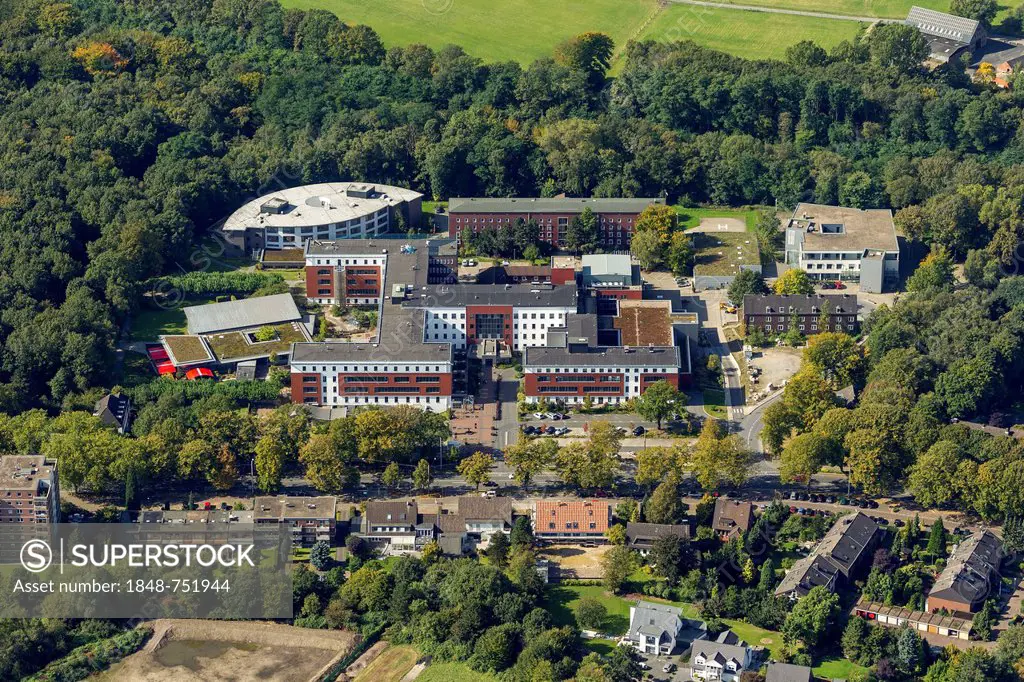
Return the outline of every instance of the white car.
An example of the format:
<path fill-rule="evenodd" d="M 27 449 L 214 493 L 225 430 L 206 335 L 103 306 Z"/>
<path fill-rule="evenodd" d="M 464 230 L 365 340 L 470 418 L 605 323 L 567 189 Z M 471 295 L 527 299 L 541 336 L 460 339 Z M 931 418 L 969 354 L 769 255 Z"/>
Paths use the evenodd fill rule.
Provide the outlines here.
<path fill-rule="evenodd" d="M 534 418 L 540 420 L 546 419 L 546 415 L 542 413 L 533 413 Z"/>

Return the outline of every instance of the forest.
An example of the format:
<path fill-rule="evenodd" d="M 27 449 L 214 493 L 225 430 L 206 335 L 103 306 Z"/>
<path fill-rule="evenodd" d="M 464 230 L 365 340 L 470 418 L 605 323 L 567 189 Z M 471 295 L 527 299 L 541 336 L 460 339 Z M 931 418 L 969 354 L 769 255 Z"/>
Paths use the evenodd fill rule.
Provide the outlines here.
<path fill-rule="evenodd" d="M 899 51 L 905 35 L 882 31 L 826 51 L 806 42 L 793 47 L 779 61 L 749 62 L 682 42 L 629 44 L 620 75 L 607 77 L 608 37 L 587 33 L 533 64 L 485 63 L 454 45 L 436 51 L 417 45 L 385 50 L 373 29 L 346 25 L 329 12 L 286 9 L 265 0 L 102 0 L 72 3 L 14 0 L 0 15 L 0 239 L 0 410 L 12 413 L 32 407 L 56 410 L 68 396 L 117 381 L 115 350 L 122 327 L 139 306 L 144 281 L 181 271 L 213 225 L 243 201 L 278 186 L 351 178 L 413 187 L 436 199 L 480 195 L 660 196 L 684 205 L 793 204 L 800 200 L 893 208 L 908 237 L 944 247 L 958 261 L 979 248 L 1012 268 L 1023 229 L 1019 95 L 972 83 L 955 66 L 928 73 L 918 66 L 919 50 Z"/>

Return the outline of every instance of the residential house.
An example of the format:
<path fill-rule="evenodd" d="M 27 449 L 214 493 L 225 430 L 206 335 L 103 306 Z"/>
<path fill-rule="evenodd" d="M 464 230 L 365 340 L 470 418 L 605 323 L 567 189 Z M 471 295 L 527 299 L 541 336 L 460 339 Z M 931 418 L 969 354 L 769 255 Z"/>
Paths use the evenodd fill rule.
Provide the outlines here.
<path fill-rule="evenodd" d="M 254 502 L 253 521 L 256 525 L 277 523 L 290 525 L 294 545 L 308 547 L 321 540 L 333 543 L 337 522 L 337 498 L 333 496 L 310 497 L 281 495 L 257 497 Z"/>
<path fill-rule="evenodd" d="M 703 640 L 694 642 L 691 653 L 691 679 L 705 682 L 710 681 L 737 682 L 744 671 L 753 669 L 755 661 L 754 651 L 731 631 L 724 631 L 714 641 Z"/>
<path fill-rule="evenodd" d="M 454 538 L 459 538 L 461 549 L 460 554 L 470 551 L 474 546 L 486 547 L 496 533 L 511 533 L 513 519 L 511 498 L 505 497 L 485 498 L 477 496 L 463 496 L 457 499 L 457 511 L 437 515 L 436 522 L 440 534 L 439 543 L 443 540 L 441 549 L 447 554 L 455 554 L 456 544 Z"/>
<path fill-rule="evenodd" d="M 766 682 L 813 682 L 813 677 L 812 672 L 810 667 L 785 663 L 770 662 L 767 667 L 766 674 Z"/>
<path fill-rule="evenodd" d="M 629 548 L 636 551 L 645 556 L 651 549 L 658 538 L 669 536 L 674 536 L 684 540 L 690 540 L 690 526 L 686 524 L 663 524 L 628 522 L 626 528 L 626 543 Z"/>
<path fill-rule="evenodd" d="M 114 427 L 121 434 L 128 433 L 130 428 L 130 412 L 131 402 L 129 398 L 121 394 L 109 393 L 99 400 L 95 405 L 93 414 L 105 424 Z"/>
<path fill-rule="evenodd" d="M 360 536 L 372 546 L 381 550 L 385 553 L 416 551 L 429 541 L 436 539 L 436 516 L 424 519 L 419 513 L 416 499 L 408 500 L 377 500 L 367 502 L 360 530 Z"/>
<path fill-rule="evenodd" d="M 723 498 L 717 498 L 715 506 L 712 523 L 712 528 L 721 540 L 725 542 L 741 535 L 752 527 L 754 523 L 754 503 Z"/>
<path fill-rule="evenodd" d="M 814 587 L 821 586 L 833 592 L 842 585 L 848 584 L 865 568 L 881 533 L 877 524 L 863 513 L 858 512 L 838 518 L 821 541 L 808 556 L 796 561 L 775 590 L 775 595 L 786 595 L 795 600 L 805 595 Z"/>
<path fill-rule="evenodd" d="M 534 534 L 537 539 L 564 542 L 589 541 L 604 542 L 606 533 L 611 523 L 612 509 L 610 504 L 603 500 L 586 500 L 580 501 L 558 500 L 541 500 L 536 502 L 533 517 Z"/>
<path fill-rule="evenodd" d="M 999 589 L 1000 567 L 1003 555 L 1002 544 L 998 538 L 986 529 L 971 535 L 955 547 L 946 565 L 936 580 L 926 600 L 926 611 L 933 612 L 943 610 L 954 613 L 970 614 L 978 611 L 991 594 Z"/>
<path fill-rule="evenodd" d="M 696 640 L 706 638 L 707 634 L 706 623 L 682 618 L 681 609 L 670 605 L 653 603 L 641 600 L 630 608 L 630 624 L 625 638 L 638 652 L 655 655 L 671 655 L 682 643 L 689 644 Z"/>

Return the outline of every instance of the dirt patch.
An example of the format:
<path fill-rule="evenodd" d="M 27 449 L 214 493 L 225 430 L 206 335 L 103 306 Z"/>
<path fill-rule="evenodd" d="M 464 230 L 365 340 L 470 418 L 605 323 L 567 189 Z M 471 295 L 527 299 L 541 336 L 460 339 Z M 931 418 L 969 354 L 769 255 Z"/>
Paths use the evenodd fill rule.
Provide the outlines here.
<path fill-rule="evenodd" d="M 98 678 L 102 682 L 175 682 L 208 681 L 243 682 L 272 679 L 287 682 L 307 682 L 333 661 L 351 649 L 355 642 L 355 635 L 343 631 L 311 630 L 270 623 L 178 620 L 161 620 L 154 623 L 155 635 L 145 649 L 131 656 Z"/>
<path fill-rule="evenodd" d="M 552 545 L 544 548 L 538 555 L 552 561 L 558 565 L 563 577 L 572 577 L 582 579 L 597 579 L 603 577 L 603 570 L 601 566 L 601 559 L 611 545 L 599 545 L 595 547 L 582 547 L 578 545 Z"/>
<path fill-rule="evenodd" d="M 744 375 L 747 379 L 747 392 L 750 402 L 758 402 L 753 396 L 758 395 L 762 398 L 776 391 L 799 370 L 802 358 L 802 350 L 788 347 L 770 347 L 762 349 L 755 348 L 751 361 L 747 363 Z M 750 367 L 755 367 L 761 370 L 757 383 L 752 383 Z M 774 391 L 768 391 L 768 384 L 775 386 Z"/>

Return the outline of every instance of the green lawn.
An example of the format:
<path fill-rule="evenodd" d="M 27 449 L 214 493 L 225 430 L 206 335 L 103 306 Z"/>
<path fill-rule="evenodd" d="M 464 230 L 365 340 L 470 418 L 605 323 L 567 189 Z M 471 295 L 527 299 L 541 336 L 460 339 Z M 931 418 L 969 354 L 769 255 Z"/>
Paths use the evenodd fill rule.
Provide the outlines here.
<path fill-rule="evenodd" d="M 553 620 L 557 626 L 567 625 L 577 627 L 573 611 L 575 604 L 585 597 L 592 597 L 601 602 L 607 610 L 608 616 L 602 628 L 603 634 L 620 635 L 626 632 L 629 622 L 629 609 L 634 603 L 621 597 L 608 594 L 605 588 L 600 585 L 567 586 L 555 585 L 548 588 L 545 607 L 551 614 Z M 769 631 L 739 620 L 723 619 L 725 624 L 749 644 L 768 648 L 773 656 L 778 657 L 783 638 L 780 633 Z M 657 598 L 643 597 L 656 602 L 669 603 L 680 608 L 684 618 L 699 618 L 696 608 L 693 604 L 681 602 L 668 602 Z M 613 640 L 586 640 L 587 647 L 601 652 Z M 634 582 L 641 581 L 647 578 L 638 573 L 631 577 Z"/>
<path fill-rule="evenodd" d="M 737 275 L 743 265 L 753 266 L 760 265 L 760 257 L 754 236 L 745 232 L 690 232 L 695 252 L 694 263 L 695 272 L 705 275 Z"/>
<path fill-rule="evenodd" d="M 417 682 L 496 682 L 497 678 L 488 673 L 476 672 L 463 663 L 441 663 L 430 665 L 416 678 Z"/>
<path fill-rule="evenodd" d="M 852 40 L 863 25 L 858 22 L 789 15 L 771 14 L 761 12 L 676 4 L 670 6 L 645 28 L 641 38 L 665 42 L 691 40 L 703 46 L 750 59 L 783 59 L 786 48 L 802 40 L 810 40 L 827 49 L 844 40 Z M 764 5 L 793 0 L 762 0 Z M 817 0 L 824 5 L 830 0 Z"/>
<path fill-rule="evenodd" d="M 689 208 L 691 207 L 675 206 L 679 221 L 679 226 L 684 229 L 688 229 L 699 226 L 702 219 L 722 217 L 735 218 L 741 218 L 745 220 L 748 230 L 752 229 L 756 221 L 758 212 L 756 208 Z"/>
<path fill-rule="evenodd" d="M 813 672 L 816 676 L 828 679 L 848 679 L 856 672 L 863 672 L 867 670 L 866 668 L 846 659 L 834 659 L 821 662 L 813 668 Z"/>
<path fill-rule="evenodd" d="M 725 405 L 725 398 L 724 391 L 719 389 L 703 389 L 704 405 L 704 409 L 708 414 L 717 419 L 727 419 L 727 409 Z"/>
<path fill-rule="evenodd" d="M 282 0 L 283 6 L 304 9 L 318 8 L 332 11 L 349 24 L 366 23 L 379 33 L 386 46 L 423 43 L 435 49 L 453 43 L 487 62 L 516 61 L 526 64 L 538 58 L 551 55 L 554 47 L 563 40 L 586 31 L 600 31 L 610 35 L 617 45 L 623 45 L 657 8 L 656 0 L 562 0 L 556 3 L 545 0 L 508 0 L 502 3 L 479 0 L 379 0 L 375 2 L 360 2 L 356 0 Z"/>
<path fill-rule="evenodd" d="M 577 627 L 573 610 L 576 604 L 584 597 L 592 597 L 602 603 L 607 611 L 607 616 L 601 629 L 605 634 L 620 635 L 626 632 L 629 624 L 629 609 L 632 604 L 623 598 L 608 594 L 606 588 L 602 585 L 565 586 L 561 585 L 553 585 L 547 590 L 545 608 L 550 612 L 555 623 L 560 626 L 565 625 Z"/>
<path fill-rule="evenodd" d="M 590 639 L 588 640 L 584 640 L 584 646 L 589 650 L 602 655 L 610 655 L 617 645 L 617 641 L 612 639 Z"/>

